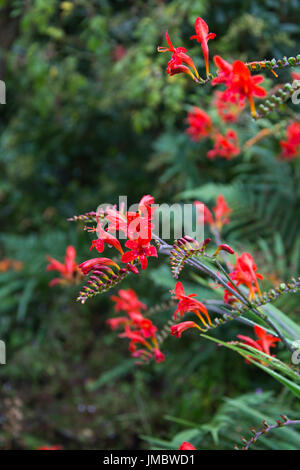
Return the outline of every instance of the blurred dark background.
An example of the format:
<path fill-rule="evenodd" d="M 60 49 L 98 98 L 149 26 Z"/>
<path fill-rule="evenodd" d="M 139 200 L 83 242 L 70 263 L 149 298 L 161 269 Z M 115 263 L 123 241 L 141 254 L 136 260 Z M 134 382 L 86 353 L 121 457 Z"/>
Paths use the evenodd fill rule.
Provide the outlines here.
<path fill-rule="evenodd" d="M 0 0 L 0 79 L 6 82 L 8 104 L 0 106 L 0 260 L 9 258 L 22 262 L 22 269 L 0 271 L 0 338 L 7 343 L 7 365 L 0 367 L 0 447 L 32 449 L 45 444 L 61 444 L 64 448 L 127 449 L 147 448 L 157 437 L 169 442 L 186 424 L 191 434 L 196 423 L 209 423 L 198 446 L 214 448 L 232 448 L 234 442 L 261 414 L 278 417 L 279 412 L 297 413 L 299 406 L 266 376 L 229 352 L 188 335 L 179 342 L 170 337 L 163 346 L 168 360 L 162 364 L 136 368 L 126 346 L 104 323 L 113 310 L 108 295 L 98 296 L 83 306 L 75 302 L 78 287 L 49 288 L 48 283 L 53 276 L 46 272 L 46 253 L 62 261 L 67 245 L 73 244 L 78 252 L 78 262 L 89 257 L 89 235 L 66 218 L 95 209 L 101 202 L 116 203 L 119 195 L 127 195 L 131 204 L 150 192 L 160 202 L 200 199 L 212 205 L 217 195 L 223 192 L 234 210 L 233 223 L 223 236 L 239 249 L 250 249 L 256 253 L 269 285 L 298 273 L 299 259 L 299 166 L 280 161 L 278 136 L 284 135 L 284 123 L 291 110 L 254 124 L 248 114 L 244 116 L 236 129 L 242 142 L 279 120 L 283 125 L 278 134 L 258 144 L 233 161 L 206 160 L 207 143 L 193 144 L 184 133 L 187 109 L 194 104 L 208 110 L 212 95 L 211 87 L 198 88 L 185 76 L 168 77 L 166 73 L 167 54 L 156 54 L 157 46 L 165 44 L 165 31 L 168 27 L 173 44 L 186 46 L 202 71 L 204 64 L 199 46 L 189 40 L 196 16 L 203 17 L 218 37 L 210 43 L 210 55 L 219 54 L 228 60 L 260 60 L 267 58 L 297 55 L 300 35 L 298 0 L 262 0 L 243 2 L 236 0 L 63 1 L 55 0 Z M 151 306 L 169 299 L 169 290 L 174 284 L 164 263 L 152 260 L 150 268 L 131 285 L 130 278 L 122 287 L 134 287 L 142 301 Z M 226 397 L 242 401 L 235 408 L 214 419 Z M 300 315 L 297 297 L 281 307 L 295 316 Z M 232 340 L 241 329 L 240 325 L 222 329 L 223 338 Z M 237 411 L 242 421 L 229 427 L 226 417 Z M 291 79 L 289 70 L 280 72 L 279 84 Z M 265 81 L 268 90 L 275 84 L 270 72 Z M 166 312 L 157 322 L 166 320 L 171 312 Z M 205 296 L 205 288 L 200 285 L 197 290 Z"/>

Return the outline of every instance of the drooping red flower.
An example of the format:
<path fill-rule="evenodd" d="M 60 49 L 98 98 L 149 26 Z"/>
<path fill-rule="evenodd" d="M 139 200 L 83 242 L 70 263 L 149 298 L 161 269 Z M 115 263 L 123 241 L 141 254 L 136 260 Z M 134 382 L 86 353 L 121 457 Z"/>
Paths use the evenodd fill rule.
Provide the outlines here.
<path fill-rule="evenodd" d="M 290 160 L 300 156 L 300 122 L 293 121 L 287 128 L 286 132 L 287 136 L 286 140 L 281 140 L 280 143 L 282 150 L 281 157 Z"/>
<path fill-rule="evenodd" d="M 181 317 L 186 313 L 193 312 L 198 318 L 201 322 L 204 327 L 207 327 L 207 323 L 211 326 L 211 320 L 206 308 L 202 303 L 194 298 L 197 295 L 195 294 L 186 295 L 182 284 L 179 280 L 175 286 L 174 291 L 170 292 L 175 295 L 176 299 L 179 301 L 175 312 L 174 313 L 174 319 L 176 320 L 178 312 Z M 183 322 L 183 323 L 178 324 L 182 326 L 178 329 L 171 327 L 171 333 L 174 334 L 181 334 L 181 332 L 185 330 L 184 325 L 190 325 L 195 322 Z M 199 325 L 195 324 L 200 330 L 202 329 Z M 194 327 L 192 326 L 187 326 L 187 328 Z M 175 325 L 176 328 L 179 325 Z"/>
<path fill-rule="evenodd" d="M 218 69 L 218 73 L 217 77 L 212 80 L 212 85 L 214 86 L 222 83 L 227 84 L 230 80 L 232 75 L 233 67 L 232 65 L 221 57 L 215 54 L 214 59 L 215 65 L 216 65 Z"/>
<path fill-rule="evenodd" d="M 62 277 L 53 279 L 49 284 L 51 287 L 57 284 L 68 284 L 77 283 L 80 279 L 80 273 L 79 268 L 75 260 L 76 258 L 76 249 L 72 246 L 68 246 L 66 250 L 65 260 L 64 264 L 49 256 L 47 256 L 47 260 L 50 262 L 46 269 L 48 271 L 53 270 L 58 271 Z"/>
<path fill-rule="evenodd" d="M 118 291 L 118 296 L 111 296 L 111 300 L 115 301 L 115 311 L 125 311 L 128 316 L 116 317 L 107 320 L 107 324 L 114 330 L 121 326 L 125 327 L 125 332 L 118 336 L 130 339 L 130 350 L 133 357 L 137 357 L 147 361 L 152 358 L 154 358 L 156 362 L 161 362 L 165 359 L 163 353 L 159 350 L 158 343 L 156 338 L 157 328 L 150 319 L 143 316 L 140 309 L 146 309 L 146 305 L 144 303 L 140 302 L 137 295 L 133 289 L 124 290 L 122 289 Z M 137 349 L 137 344 L 141 344 L 142 348 Z"/>
<path fill-rule="evenodd" d="M 253 117 L 256 118 L 256 111 L 253 97 L 257 97 L 262 98 L 266 96 L 266 91 L 258 85 L 264 81 L 264 77 L 260 75 L 251 76 L 251 72 L 245 64 L 239 60 L 235 61 L 232 65 L 225 61 L 219 56 L 215 56 L 214 59 L 215 63 L 219 69 L 218 77 L 212 81 L 212 86 L 223 82 L 227 88 L 225 93 L 229 96 L 236 95 L 239 97 L 240 104 L 243 105 L 246 98 L 248 99 L 251 111 Z"/>
<path fill-rule="evenodd" d="M 193 328 L 198 328 L 200 331 L 201 329 L 198 324 L 193 321 L 183 321 L 185 322 L 181 322 L 170 327 L 170 333 L 178 338 L 180 338 L 182 334 L 182 333 L 188 329 Z"/>
<path fill-rule="evenodd" d="M 169 47 L 164 47 L 160 46 L 157 48 L 158 52 L 172 52 L 172 56 L 170 61 L 168 63 L 167 72 L 170 76 L 180 73 L 185 73 L 189 75 L 196 81 L 199 79 L 199 75 L 193 61 L 190 56 L 186 54 L 187 50 L 183 47 L 179 47 L 175 48 L 172 43 L 170 39 L 168 33 L 168 29 L 166 32 L 166 39 Z M 194 75 L 190 69 L 194 71 L 195 75 Z"/>
<path fill-rule="evenodd" d="M 98 222 L 96 231 L 99 238 L 95 240 L 92 241 L 92 244 L 90 249 L 91 251 L 94 247 L 100 253 L 104 252 L 105 244 L 112 246 L 118 250 L 121 254 L 123 254 L 123 250 L 119 241 L 112 235 L 103 229 L 101 224 Z"/>
<path fill-rule="evenodd" d="M 208 209 L 206 205 L 199 201 L 195 201 L 194 203 L 197 209 L 199 214 L 198 221 L 199 224 L 205 223 L 209 224 L 212 229 L 216 227 L 219 232 L 222 228 L 222 227 L 230 222 L 229 214 L 233 211 L 228 205 L 223 195 L 219 195 L 217 198 L 217 202 L 213 209 L 213 213 Z"/>
<path fill-rule="evenodd" d="M 146 305 L 139 300 L 137 295 L 133 289 L 129 289 L 125 290 L 121 288 L 118 292 L 118 296 L 114 295 L 110 297 L 115 304 L 114 308 L 116 312 L 123 311 L 128 312 L 126 313 L 133 312 L 139 312 L 141 309 L 146 310 Z"/>
<path fill-rule="evenodd" d="M 115 262 L 108 258 L 102 258 L 93 258 L 86 261 L 82 263 L 78 266 L 84 275 L 86 275 L 90 272 L 95 270 L 104 271 L 109 271 L 109 266 L 113 266 L 119 269 L 119 267 Z"/>
<path fill-rule="evenodd" d="M 238 137 L 235 131 L 229 128 L 224 136 L 218 132 L 214 137 L 214 146 L 212 150 L 208 151 L 207 156 L 208 158 L 212 159 L 216 157 L 224 158 L 230 161 L 234 157 L 240 154 L 240 149 L 238 145 Z"/>
<path fill-rule="evenodd" d="M 216 37 L 216 33 L 209 33 L 209 29 L 207 23 L 200 17 L 198 17 L 195 21 L 195 25 L 196 35 L 191 36 L 190 39 L 196 39 L 201 45 L 204 57 L 206 68 L 206 73 L 208 76 L 209 72 L 209 57 L 208 40 L 213 39 Z"/>
<path fill-rule="evenodd" d="M 194 299 L 197 295 L 193 294 L 186 295 L 182 284 L 179 280 L 175 286 L 174 293 L 177 299 L 179 300 L 177 308 L 174 314 L 174 318 L 176 321 L 177 313 L 179 313 L 181 317 L 185 313 L 192 311 L 199 311 L 203 313 L 207 317 L 208 321 L 210 321 L 206 307 L 198 300 Z"/>
<path fill-rule="evenodd" d="M 263 275 L 257 272 L 257 267 L 252 256 L 248 253 L 242 253 L 242 255 L 236 257 L 236 264 L 233 271 L 228 276 L 234 281 L 235 281 L 237 286 L 243 285 L 249 289 L 249 301 L 253 300 L 257 292 L 260 297 L 261 293 L 258 281 L 264 279 Z M 228 298 L 224 296 L 224 301 L 232 300 L 230 294 Z"/>
<path fill-rule="evenodd" d="M 149 241 L 139 238 L 136 240 L 128 240 L 124 245 L 132 251 L 126 252 L 122 255 L 121 261 L 125 263 L 130 263 L 135 260 L 139 260 L 142 270 L 146 269 L 148 264 L 147 257 L 157 257 L 157 251 L 154 246 L 150 245 Z"/>
<path fill-rule="evenodd" d="M 196 450 L 196 449 L 193 445 L 188 442 L 184 441 L 179 447 L 178 450 Z"/>
<path fill-rule="evenodd" d="M 164 362 L 165 358 L 165 356 L 158 348 L 154 348 L 153 352 L 154 354 L 155 361 L 158 363 Z"/>
<path fill-rule="evenodd" d="M 193 107 L 193 109 L 188 112 L 187 121 L 189 126 L 185 131 L 190 137 L 194 141 L 199 141 L 208 136 L 212 129 L 212 124 L 210 116 L 206 112 L 201 109 L 197 107 Z"/>
<path fill-rule="evenodd" d="M 270 350 L 271 347 L 275 347 L 277 342 L 281 342 L 281 340 L 273 335 L 269 334 L 262 328 L 257 325 L 254 328 L 255 333 L 258 339 L 255 340 L 247 336 L 242 335 L 238 335 L 236 336 L 246 344 L 258 350 L 263 352 L 268 355 L 271 355 Z"/>
<path fill-rule="evenodd" d="M 150 338 L 147 333 L 146 337 L 144 329 L 131 329 L 129 325 L 125 325 L 125 331 L 118 336 L 124 338 L 130 339 L 129 349 L 131 352 L 133 357 L 137 357 L 141 358 L 145 361 L 147 361 L 153 357 L 157 363 L 164 361 L 165 357 L 163 353 L 159 349 L 157 340 L 155 336 L 156 329 Z M 137 350 L 137 345 L 141 345 L 143 347 Z"/>

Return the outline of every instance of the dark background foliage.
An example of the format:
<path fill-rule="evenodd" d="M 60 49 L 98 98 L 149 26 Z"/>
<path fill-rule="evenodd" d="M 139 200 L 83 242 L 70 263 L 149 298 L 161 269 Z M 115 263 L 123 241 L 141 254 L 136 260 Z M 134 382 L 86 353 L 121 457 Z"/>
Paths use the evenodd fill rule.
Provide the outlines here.
<path fill-rule="evenodd" d="M 201 199 L 211 205 L 222 191 L 234 209 L 233 223 L 223 235 L 239 249 L 250 249 L 257 254 L 269 284 L 298 273 L 299 261 L 299 166 L 279 161 L 278 137 L 283 135 L 289 108 L 259 123 L 253 123 L 249 115 L 242 116 L 237 130 L 243 143 L 263 127 L 270 127 L 279 120 L 282 124 L 279 134 L 252 148 L 233 162 L 208 161 L 205 156 L 208 143 L 193 144 L 184 133 L 186 113 L 190 105 L 196 104 L 207 109 L 211 100 L 211 87 L 198 89 L 187 77 L 166 77 L 166 55 L 156 53 L 156 47 L 165 43 L 164 31 L 168 28 L 174 44 L 187 46 L 202 70 L 204 66 L 200 48 L 189 40 L 196 16 L 203 16 L 217 37 L 210 45 L 211 55 L 218 53 L 228 60 L 250 60 L 296 55 L 300 32 L 297 22 L 300 5 L 298 0 L 264 0 L 244 2 L 232 0 L 180 0 L 118 1 L 0 0 L 0 71 L 7 88 L 7 105 L 1 105 L 0 138 L 0 259 L 9 257 L 24 262 L 22 271 L 0 273 L 0 337 L 7 343 L 7 366 L 1 366 L 0 444 L 2 448 L 35 448 L 39 445 L 60 443 L 66 448 L 130 449 L 147 448 L 149 439 L 159 437 L 169 441 L 185 425 L 189 428 L 208 423 L 198 444 L 204 448 L 232 448 L 234 442 L 260 415 L 250 415 L 254 400 L 263 416 L 277 417 L 280 412 L 297 413 L 297 404 L 270 379 L 229 352 L 188 335 L 179 342 L 170 338 L 163 344 L 168 360 L 163 364 L 137 368 L 129 357 L 126 344 L 108 330 L 105 321 L 113 311 L 108 295 L 99 296 L 83 306 L 75 303 L 77 288 L 49 288 L 50 275 L 46 271 L 46 253 L 62 260 L 67 244 L 76 246 L 79 262 L 89 257 L 89 236 L 78 227 L 65 221 L 72 215 L 93 210 L 101 203 L 118 203 L 118 195 L 127 195 L 130 203 L 136 202 L 145 194 L 151 193 L 161 202 Z M 169 299 L 169 290 L 174 284 L 166 267 L 160 262 L 153 261 L 147 273 L 135 280 L 134 286 L 140 298 L 150 306 Z M 242 330 L 238 324 L 222 329 L 223 339 L 232 339 Z M 296 318 L 300 311 L 295 297 L 281 307 Z M 237 416 L 222 408 L 226 397 L 236 400 Z M 171 311 L 158 314 L 157 323 L 163 325 L 170 315 Z M 279 82 L 289 81 L 291 71 L 282 71 Z M 265 80 L 270 90 L 273 78 L 269 74 Z M 132 287 L 130 278 L 122 287 Z"/>

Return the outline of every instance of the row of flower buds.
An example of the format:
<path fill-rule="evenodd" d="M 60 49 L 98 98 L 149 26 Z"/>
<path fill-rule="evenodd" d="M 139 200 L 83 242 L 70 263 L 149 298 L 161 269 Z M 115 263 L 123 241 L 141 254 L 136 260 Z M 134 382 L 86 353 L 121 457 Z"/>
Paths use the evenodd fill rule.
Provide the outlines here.
<path fill-rule="evenodd" d="M 234 250 L 230 246 L 226 244 L 220 244 L 213 255 L 209 255 L 205 252 L 208 245 L 211 241 L 211 238 L 206 238 L 200 245 L 196 240 L 189 236 L 186 236 L 182 238 L 175 241 L 173 245 L 173 248 L 170 253 L 170 264 L 172 273 L 174 278 L 177 279 L 187 260 L 194 256 L 204 256 L 208 257 L 213 260 L 214 260 L 220 251 L 226 251 L 227 253 L 234 254 Z"/>
<path fill-rule="evenodd" d="M 72 221 L 77 222 L 83 222 L 96 223 L 97 213 L 93 211 L 83 214 L 79 215 L 76 215 L 72 217 L 67 219 L 67 221 L 72 222 Z"/>
<path fill-rule="evenodd" d="M 280 415 L 281 419 L 282 420 L 276 420 L 276 424 L 272 425 L 269 425 L 266 420 L 262 421 L 263 426 L 258 432 L 254 427 L 250 427 L 250 431 L 253 435 L 253 437 L 248 440 L 243 436 L 241 440 L 244 445 L 242 448 L 235 446 L 235 450 L 248 450 L 251 444 L 253 444 L 257 441 L 259 437 L 267 433 L 272 430 L 285 426 L 286 426 L 291 423 L 287 416 L 285 415 Z"/>
<path fill-rule="evenodd" d="M 272 60 L 267 60 L 255 62 L 251 62 L 246 64 L 248 67 L 250 71 L 260 71 L 264 69 L 273 70 L 271 69 L 278 68 L 282 68 L 288 66 L 295 66 L 300 65 L 300 55 L 299 53 L 296 57 L 292 57 L 294 56 L 288 58 L 285 56 L 281 59 L 277 59 L 273 58 Z"/>
<path fill-rule="evenodd" d="M 267 100 L 265 100 L 263 104 L 261 103 L 258 107 L 259 112 L 257 117 L 263 117 L 274 110 L 278 106 L 285 103 L 292 95 L 296 91 L 300 89 L 300 85 L 293 86 L 291 83 L 286 83 L 282 88 L 275 93 L 269 96 Z"/>
<path fill-rule="evenodd" d="M 258 298 L 252 301 L 251 304 L 254 307 L 259 307 L 263 305 L 274 301 L 281 295 L 289 293 L 297 293 L 300 289 L 300 276 L 297 280 L 293 278 L 287 283 L 282 283 L 277 287 L 273 288 L 266 292 L 262 293 L 261 297 Z M 248 310 L 247 306 L 236 305 L 235 307 L 241 314 Z"/>
<path fill-rule="evenodd" d="M 210 242 L 211 238 L 205 239 L 201 245 L 194 239 L 188 235 L 184 237 L 174 241 L 173 248 L 170 253 L 170 264 L 173 277 L 177 280 L 181 270 L 182 270 L 187 259 L 196 254 L 201 254 L 203 255 L 207 246 Z"/>
<path fill-rule="evenodd" d="M 116 273 L 111 269 L 106 267 L 105 272 L 104 272 L 104 266 L 101 271 L 97 270 L 92 271 L 87 282 L 88 285 L 83 286 L 82 290 L 79 293 L 77 300 L 83 304 L 87 301 L 86 300 L 100 293 L 102 293 L 110 289 L 122 281 L 131 271 L 130 267 L 120 268 Z"/>

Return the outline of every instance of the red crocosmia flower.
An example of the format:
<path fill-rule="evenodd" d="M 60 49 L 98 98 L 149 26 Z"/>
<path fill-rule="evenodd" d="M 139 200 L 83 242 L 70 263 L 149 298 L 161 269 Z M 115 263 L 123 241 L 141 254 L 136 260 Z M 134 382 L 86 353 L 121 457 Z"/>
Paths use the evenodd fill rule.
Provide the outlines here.
<path fill-rule="evenodd" d="M 254 328 L 255 333 L 258 339 L 255 340 L 247 336 L 242 335 L 238 335 L 236 336 L 246 344 L 258 350 L 263 352 L 268 355 L 271 355 L 270 350 L 271 347 L 275 347 L 277 342 L 281 342 L 282 341 L 278 338 L 272 335 L 267 333 L 264 329 L 256 325 Z"/>
<path fill-rule="evenodd" d="M 156 347 L 153 351 L 156 362 L 159 363 L 163 362 L 165 359 L 165 355 L 157 348 Z"/>
<path fill-rule="evenodd" d="M 196 450 L 196 449 L 193 445 L 188 442 L 184 441 L 186 442 L 181 442 L 183 443 L 179 446 L 178 450 Z"/>
<path fill-rule="evenodd" d="M 220 57 L 221 56 L 215 55 L 214 58 L 215 65 L 216 65 L 218 69 L 218 73 L 217 77 L 212 80 L 212 85 L 214 86 L 222 83 L 227 84 L 230 80 L 232 76 L 232 72 L 233 68 L 232 64 L 231 64 Z"/>
<path fill-rule="evenodd" d="M 176 324 L 170 327 L 171 334 L 179 338 L 181 337 L 182 333 L 188 329 L 193 328 L 197 328 L 202 331 L 198 324 L 192 321 L 187 321 Z"/>
<path fill-rule="evenodd" d="M 185 73 L 189 75 L 196 81 L 200 78 L 197 70 L 192 59 L 186 54 L 187 50 L 185 48 L 181 47 L 174 48 L 174 47 L 170 39 L 168 33 L 168 29 L 166 32 L 166 39 L 169 47 L 163 47 L 159 46 L 157 50 L 160 52 L 172 52 L 172 56 L 170 61 L 168 63 L 167 72 L 170 76 L 180 73 Z M 194 71 L 195 75 L 191 72 L 190 67 Z"/>
<path fill-rule="evenodd" d="M 217 200 L 216 206 L 213 207 L 213 211 L 215 216 L 215 224 L 217 228 L 221 228 L 223 225 L 227 224 L 231 221 L 230 220 L 229 216 L 232 211 L 232 210 L 228 205 L 223 195 L 218 195 Z"/>
<path fill-rule="evenodd" d="M 195 294 L 186 295 L 182 284 L 179 280 L 175 286 L 174 291 L 170 291 L 175 294 L 176 298 L 179 300 L 177 308 L 174 314 L 174 319 L 176 320 L 178 312 L 182 317 L 186 313 L 191 312 L 195 313 L 199 319 L 200 319 L 204 326 L 207 326 L 207 324 L 201 313 L 206 317 L 208 323 L 211 325 L 211 320 L 206 308 L 202 303 L 194 298 L 197 295 Z"/>
<path fill-rule="evenodd" d="M 225 159 L 230 160 L 234 157 L 240 154 L 240 149 L 238 145 L 238 137 L 235 131 L 229 128 L 224 136 L 218 132 L 214 137 L 215 143 L 214 141 L 214 146 L 212 150 L 208 151 L 207 156 L 208 158 L 212 159 L 218 156 Z"/>
<path fill-rule="evenodd" d="M 248 253 L 244 253 L 236 258 L 236 264 L 233 271 L 229 275 L 232 280 L 236 282 L 237 286 L 242 285 L 246 286 L 249 290 L 249 301 L 253 300 L 255 297 L 256 291 L 260 297 L 261 293 L 258 283 L 258 279 L 261 280 L 265 278 L 261 274 L 256 272 L 257 268 L 252 256 Z"/>
<path fill-rule="evenodd" d="M 124 290 L 120 289 L 118 293 L 119 296 L 111 296 L 111 298 L 115 303 L 115 311 L 125 311 L 128 316 L 112 318 L 106 321 L 110 325 L 111 329 L 116 329 L 120 326 L 125 326 L 125 331 L 118 336 L 130 339 L 129 349 L 131 352 L 133 357 L 140 358 L 144 361 L 147 361 L 154 357 L 156 362 L 162 362 L 164 359 L 164 355 L 159 349 L 158 342 L 156 336 L 157 328 L 149 318 L 145 318 L 141 313 L 141 309 L 146 309 L 146 305 L 139 301 L 137 294 L 132 289 Z M 137 349 L 137 344 L 142 345 L 142 348 Z"/>
<path fill-rule="evenodd" d="M 49 284 L 51 286 L 58 284 L 64 284 L 78 282 L 80 279 L 80 273 L 78 265 L 75 261 L 76 257 L 76 249 L 72 246 L 68 246 L 66 250 L 65 260 L 64 264 L 60 262 L 49 256 L 47 256 L 47 260 L 50 262 L 46 269 L 47 271 L 54 270 L 59 272 L 62 277 L 53 279 Z"/>
<path fill-rule="evenodd" d="M 138 322 L 138 324 L 144 337 L 147 338 L 153 337 L 157 331 L 157 327 L 152 323 L 152 321 L 146 318 L 143 318 L 142 320 Z"/>
<path fill-rule="evenodd" d="M 217 248 L 216 252 L 215 252 L 214 256 L 218 256 L 216 255 L 221 251 L 225 251 L 230 254 L 234 254 L 234 250 L 227 244 L 220 244 Z"/>
<path fill-rule="evenodd" d="M 238 301 L 238 300 L 229 290 L 225 289 L 224 294 L 224 295 L 223 299 L 224 303 L 228 304 L 232 304 Z M 236 291 L 236 289 L 234 285 L 232 283 L 228 282 L 227 285 L 232 288 L 232 289 Z"/>
<path fill-rule="evenodd" d="M 194 141 L 199 141 L 208 136 L 212 129 L 212 124 L 210 116 L 205 112 L 201 108 L 195 107 L 190 111 L 188 112 L 187 121 L 189 126 L 185 131 L 190 137 Z"/>
<path fill-rule="evenodd" d="M 214 94 L 214 104 L 217 109 L 218 114 L 225 123 L 229 123 L 236 122 L 240 113 L 242 110 L 244 105 L 240 102 L 237 95 L 229 95 L 225 92 L 217 91 Z"/>
<path fill-rule="evenodd" d="M 204 57 L 206 68 L 206 73 L 208 76 L 209 72 L 209 53 L 208 44 L 207 44 L 209 39 L 213 39 L 217 36 L 216 35 L 215 33 L 209 33 L 209 29 L 207 24 L 202 18 L 198 17 L 195 21 L 195 25 L 196 35 L 191 36 L 190 39 L 196 39 L 201 45 Z"/>
<path fill-rule="evenodd" d="M 114 308 L 116 312 L 122 311 L 131 312 L 138 312 L 142 309 L 147 309 L 146 305 L 139 300 L 137 295 L 133 289 L 129 289 L 125 290 L 121 288 L 118 292 L 119 297 L 115 295 L 110 297 L 115 304 Z"/>
<path fill-rule="evenodd" d="M 244 104 L 245 99 L 248 99 L 253 117 L 256 117 L 256 112 L 253 97 L 257 97 L 262 98 L 266 96 L 266 91 L 258 85 L 264 81 L 264 77 L 260 75 L 251 76 L 251 73 L 247 66 L 242 62 L 238 60 L 231 65 L 219 56 L 215 56 L 214 60 L 219 70 L 218 75 L 212 82 L 212 85 L 223 83 L 225 84 L 227 88 L 225 92 L 228 97 L 237 94 L 241 105 Z"/>
<path fill-rule="evenodd" d="M 109 266 L 113 266 L 119 269 L 119 266 L 109 258 L 92 258 L 82 263 L 78 266 L 81 270 L 84 275 L 87 275 L 90 271 L 97 270 L 107 271 L 109 270 Z"/>
<path fill-rule="evenodd" d="M 217 228 L 218 231 L 220 231 L 224 225 L 229 224 L 230 220 L 229 216 L 232 210 L 228 205 L 223 195 L 219 195 L 217 198 L 217 202 L 213 209 L 214 217 L 212 212 L 208 209 L 206 205 L 199 201 L 195 201 L 194 203 L 199 212 L 198 223 L 203 224 L 201 223 L 206 223 L 210 225 L 211 229 Z"/>
<path fill-rule="evenodd" d="M 275 347 L 277 342 L 281 342 L 282 341 L 278 338 L 273 336 L 274 335 L 269 334 L 262 328 L 258 326 L 255 326 L 254 328 L 256 335 L 259 339 L 258 338 L 257 343 L 261 345 L 262 349 L 266 354 L 270 354 L 270 347 Z"/>
<path fill-rule="evenodd" d="M 282 155 L 281 153 L 282 158 L 287 159 L 292 159 L 298 157 L 300 154 L 300 123 L 295 121 L 294 120 L 287 128 L 287 138 L 286 140 L 282 140 L 281 139 L 280 144 L 282 148 Z"/>
<path fill-rule="evenodd" d="M 155 209 L 154 202 L 154 198 L 150 195 L 145 195 L 139 203 L 137 212 L 132 211 L 128 212 L 117 211 L 115 208 L 108 208 L 106 212 L 106 218 L 109 223 L 108 230 L 110 232 L 123 232 L 125 236 L 132 240 L 139 238 L 150 241 L 152 237 L 152 232 L 153 226 L 151 223 Z"/>
<path fill-rule="evenodd" d="M 127 252 L 122 255 L 121 261 L 125 263 L 130 263 L 135 260 L 139 260 L 141 265 L 142 270 L 146 269 L 148 264 L 147 257 L 157 257 L 157 251 L 155 247 L 150 245 L 149 241 L 139 238 L 136 240 L 128 240 L 124 245 L 132 251 Z"/>
<path fill-rule="evenodd" d="M 38 450 L 61 450 L 62 448 L 62 446 L 60 445 L 55 445 L 51 446 L 41 446 L 36 449 Z"/>
<path fill-rule="evenodd" d="M 243 100 L 244 97 L 248 99 L 253 117 L 256 117 L 256 112 L 253 97 L 257 97 L 262 98 L 266 96 L 266 90 L 259 86 L 258 85 L 264 81 L 264 77 L 260 75 L 251 76 L 250 70 L 248 68 L 243 62 L 239 61 L 235 61 L 233 64 L 233 76 L 231 85 L 229 85 L 229 91 L 231 87 L 233 92 L 237 92 Z"/>
<path fill-rule="evenodd" d="M 105 244 L 112 246 L 118 250 L 121 254 L 123 254 L 123 250 L 119 241 L 112 235 L 104 230 L 100 224 L 98 224 L 97 229 L 97 233 L 99 238 L 97 240 L 93 240 L 92 243 L 90 250 L 94 248 L 101 254 L 104 250 Z"/>
<path fill-rule="evenodd" d="M 151 350 L 151 347 L 144 337 L 140 332 L 131 330 L 128 325 L 125 326 L 125 331 L 118 336 L 121 338 L 126 338 L 130 339 L 132 343 L 140 343 L 150 348 Z"/>

